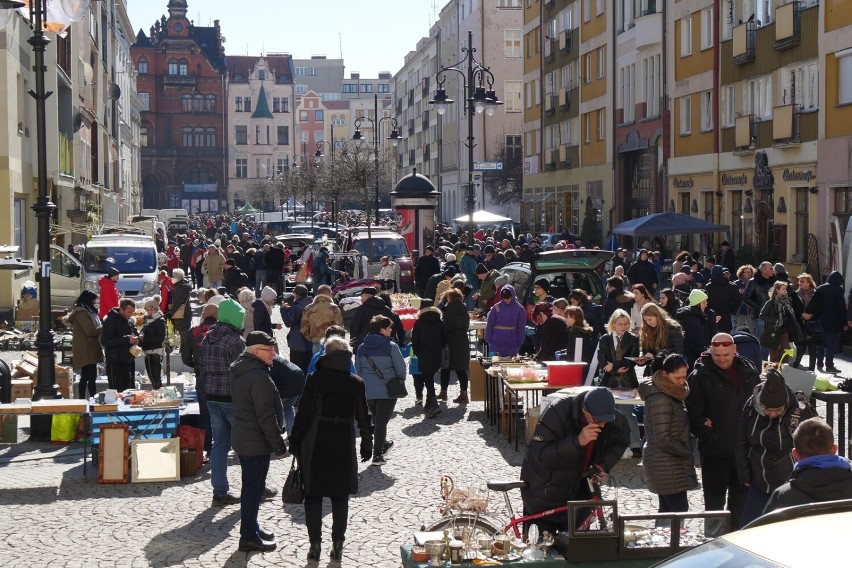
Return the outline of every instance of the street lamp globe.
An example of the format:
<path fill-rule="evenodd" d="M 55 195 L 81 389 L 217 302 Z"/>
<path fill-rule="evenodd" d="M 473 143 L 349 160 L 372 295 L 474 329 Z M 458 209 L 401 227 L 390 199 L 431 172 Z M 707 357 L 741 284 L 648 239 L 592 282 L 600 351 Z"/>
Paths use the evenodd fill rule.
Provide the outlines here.
<path fill-rule="evenodd" d="M 397 147 L 402 137 L 399 132 L 395 127 L 390 134 L 388 139 L 393 147 Z"/>
<path fill-rule="evenodd" d="M 440 115 L 444 115 L 448 109 L 448 105 L 454 103 L 453 99 L 449 98 L 446 93 L 445 89 L 441 88 L 436 90 L 435 95 L 433 99 L 429 101 L 429 104 L 434 105 L 436 112 Z"/>

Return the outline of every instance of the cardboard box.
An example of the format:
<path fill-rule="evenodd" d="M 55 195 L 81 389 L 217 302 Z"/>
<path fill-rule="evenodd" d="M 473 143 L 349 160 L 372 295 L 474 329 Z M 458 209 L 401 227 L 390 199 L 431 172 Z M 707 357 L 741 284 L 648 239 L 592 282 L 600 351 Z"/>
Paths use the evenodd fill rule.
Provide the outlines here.
<path fill-rule="evenodd" d="M 469 367 L 469 397 L 471 401 L 485 401 L 485 371 L 481 363 L 478 359 L 471 359 Z"/>
<path fill-rule="evenodd" d="M 13 402 L 20 398 L 28 399 L 32 397 L 32 382 L 28 379 L 13 379 L 11 382 L 11 396 L 10 400 Z"/>

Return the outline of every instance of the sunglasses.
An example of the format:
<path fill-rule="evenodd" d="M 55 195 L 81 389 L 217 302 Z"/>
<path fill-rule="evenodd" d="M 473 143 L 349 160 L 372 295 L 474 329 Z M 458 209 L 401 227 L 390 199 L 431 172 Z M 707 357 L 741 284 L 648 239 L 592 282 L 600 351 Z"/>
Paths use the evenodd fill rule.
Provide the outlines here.
<path fill-rule="evenodd" d="M 715 341 L 710 344 L 714 347 L 729 347 L 735 344 L 731 341 Z"/>

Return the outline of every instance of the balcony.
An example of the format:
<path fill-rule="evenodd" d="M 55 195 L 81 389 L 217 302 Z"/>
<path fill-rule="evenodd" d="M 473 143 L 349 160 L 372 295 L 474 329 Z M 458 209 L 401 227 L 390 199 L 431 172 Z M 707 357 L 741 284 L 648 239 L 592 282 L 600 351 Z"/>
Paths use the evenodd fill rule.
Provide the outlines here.
<path fill-rule="evenodd" d="M 550 9 L 554 7 L 555 5 L 555 0 L 544 0 L 543 4 L 546 9 Z"/>
<path fill-rule="evenodd" d="M 776 145 L 781 145 L 796 144 L 800 142 L 800 138 L 799 121 L 800 113 L 798 105 L 790 104 L 773 108 L 773 140 Z"/>
<path fill-rule="evenodd" d="M 776 8 L 775 15 L 775 42 L 773 46 L 775 50 L 782 50 L 799 45 L 801 40 L 801 16 L 799 2 L 795 1 Z"/>
<path fill-rule="evenodd" d="M 755 48 L 756 42 L 756 22 L 752 21 L 737 26 L 733 28 L 733 49 L 732 53 L 734 65 L 740 65 L 751 62 L 755 60 L 756 52 Z"/>
<path fill-rule="evenodd" d="M 634 21 L 635 28 L 633 32 L 635 40 L 635 49 L 640 49 L 643 47 L 662 43 L 663 31 L 663 17 L 661 12 L 657 12 L 653 7 L 655 11 L 644 14 Z"/>
<path fill-rule="evenodd" d="M 753 150 L 756 146 L 756 133 L 754 115 L 745 115 L 737 118 L 735 124 L 735 145 L 737 151 L 742 151 Z"/>
<path fill-rule="evenodd" d="M 544 99 L 545 103 L 545 114 L 552 115 L 555 111 L 557 100 L 557 96 L 552 94 L 546 94 Z"/>
<path fill-rule="evenodd" d="M 572 46 L 572 32 L 569 28 L 569 30 L 564 30 L 560 32 L 558 40 L 559 42 L 559 52 L 565 54 L 570 53 Z"/>
<path fill-rule="evenodd" d="M 557 38 L 552 38 L 545 41 L 544 44 L 544 58 L 546 62 L 552 62 L 555 58 L 555 51 L 554 46 L 557 42 Z"/>
<path fill-rule="evenodd" d="M 196 86 L 196 76 L 193 74 L 169 74 L 164 77 L 164 86 Z"/>

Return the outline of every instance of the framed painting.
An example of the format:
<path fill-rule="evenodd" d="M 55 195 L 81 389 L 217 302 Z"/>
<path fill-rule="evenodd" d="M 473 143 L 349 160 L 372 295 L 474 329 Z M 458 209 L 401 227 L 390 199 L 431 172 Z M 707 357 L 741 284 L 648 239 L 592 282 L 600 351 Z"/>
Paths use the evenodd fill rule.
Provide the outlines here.
<path fill-rule="evenodd" d="M 129 430 L 126 424 L 103 424 L 101 428 L 100 446 L 98 460 L 99 483 L 128 483 Z"/>
<path fill-rule="evenodd" d="M 163 439 L 133 440 L 131 445 L 132 483 L 147 482 L 176 481 L 180 479 L 180 440 L 176 438 Z"/>

